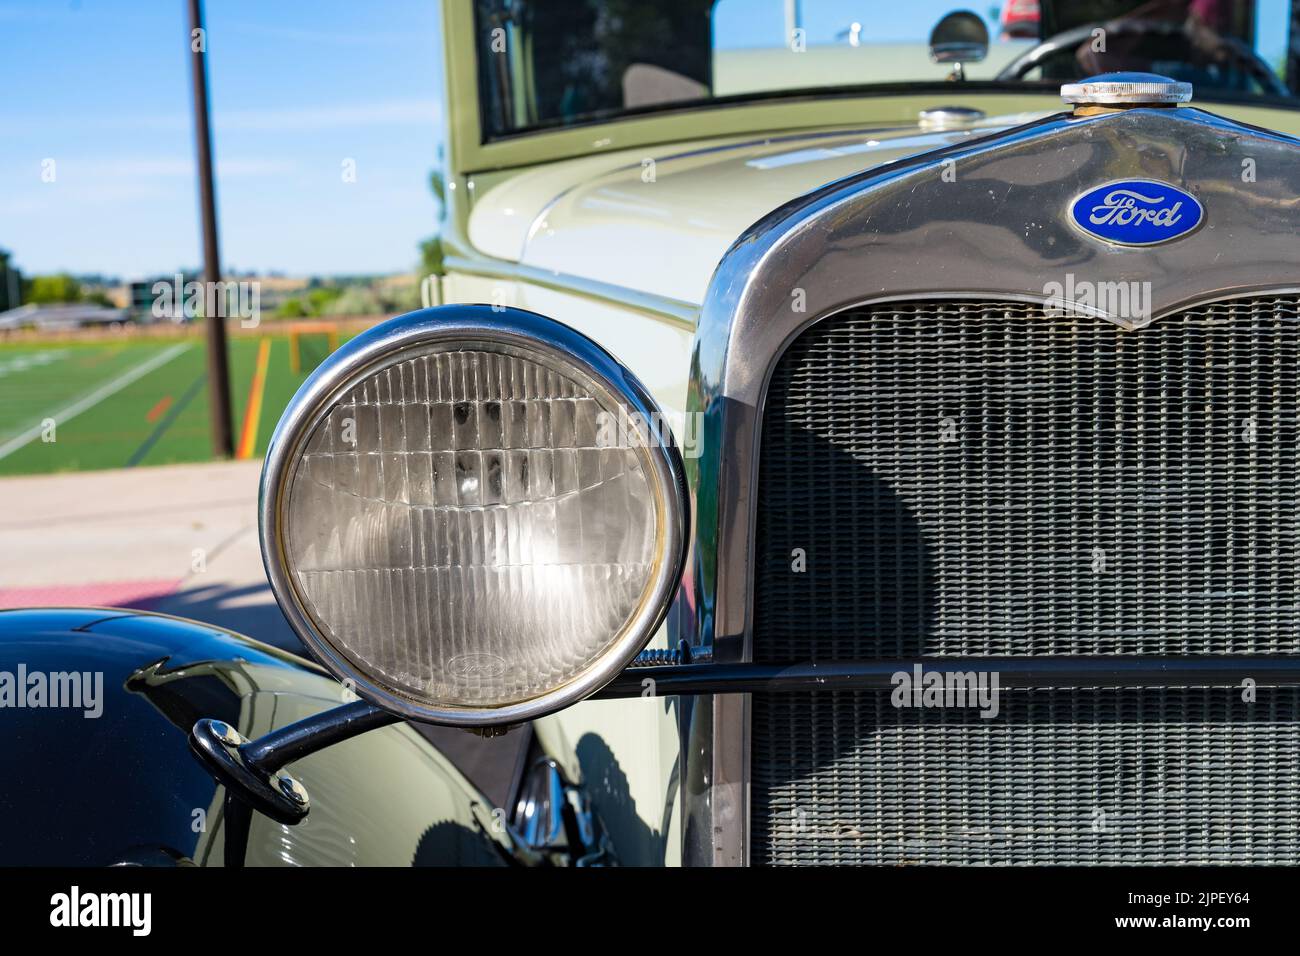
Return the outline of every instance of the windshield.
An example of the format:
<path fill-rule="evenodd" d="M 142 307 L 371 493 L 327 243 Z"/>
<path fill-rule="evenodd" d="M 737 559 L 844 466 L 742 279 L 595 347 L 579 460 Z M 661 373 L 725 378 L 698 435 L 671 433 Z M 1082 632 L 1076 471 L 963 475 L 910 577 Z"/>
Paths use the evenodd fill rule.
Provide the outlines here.
<path fill-rule="evenodd" d="M 1300 0 L 1061 0 L 1009 0 L 973 11 L 990 35 L 987 55 L 977 63 L 935 63 L 928 45 L 931 31 L 945 15 L 963 9 L 949 2 L 830 0 L 475 0 L 476 40 L 483 132 L 488 140 L 537 129 L 610 119 L 621 115 L 703 104 L 726 97 L 767 97 L 806 91 L 936 83 L 1039 87 L 1117 69 L 1151 71 L 1194 83 L 1198 98 L 1244 98 L 1300 105 Z"/>

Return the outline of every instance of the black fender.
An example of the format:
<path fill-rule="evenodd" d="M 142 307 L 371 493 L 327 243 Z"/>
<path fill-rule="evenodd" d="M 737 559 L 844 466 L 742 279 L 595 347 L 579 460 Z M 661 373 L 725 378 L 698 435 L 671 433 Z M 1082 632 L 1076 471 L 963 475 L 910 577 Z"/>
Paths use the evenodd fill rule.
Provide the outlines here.
<path fill-rule="evenodd" d="M 189 750 L 188 733 L 199 717 L 220 718 L 250 738 L 342 702 L 342 687 L 312 662 L 215 626 L 137 610 L 57 608 L 0 611 L 0 781 L 0 865 L 102 866 L 122 863 L 220 865 L 224 859 L 222 791 Z M 246 857 L 248 865 L 493 865 L 511 862 L 509 844 L 496 823 L 502 816 L 427 738 L 402 723 L 370 732 L 290 765 L 311 796 L 312 812 L 294 827 L 255 814 Z"/>

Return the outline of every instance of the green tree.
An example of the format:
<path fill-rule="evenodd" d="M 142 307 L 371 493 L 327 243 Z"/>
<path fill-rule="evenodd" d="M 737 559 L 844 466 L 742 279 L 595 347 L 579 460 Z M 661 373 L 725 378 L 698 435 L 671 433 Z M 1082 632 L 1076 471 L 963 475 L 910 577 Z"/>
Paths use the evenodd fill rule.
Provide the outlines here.
<path fill-rule="evenodd" d="M 420 242 L 421 264 L 421 276 L 443 275 L 445 271 L 444 252 L 440 233 Z M 445 183 L 441 171 L 436 168 L 430 172 L 430 188 L 438 205 L 438 222 L 444 224 L 447 210 L 445 198 Z"/>
<path fill-rule="evenodd" d="M 290 318 L 317 317 L 327 313 L 330 305 L 343 295 L 344 287 L 318 285 L 307 290 L 304 295 L 288 298 L 282 302 L 277 311 L 279 317 Z"/>
<path fill-rule="evenodd" d="M 81 299 L 81 284 L 67 272 L 54 275 L 38 276 L 32 278 L 28 301 L 36 304 L 75 303 Z"/>
<path fill-rule="evenodd" d="M 343 294 L 343 288 L 335 286 L 313 288 L 306 294 L 309 305 L 308 312 L 314 316 L 319 316 L 325 313 L 328 306 Z"/>
<path fill-rule="evenodd" d="M 280 304 L 278 311 L 278 316 L 286 318 L 300 318 L 306 316 L 307 313 L 300 299 L 296 298 L 288 298 Z"/>
<path fill-rule="evenodd" d="M 381 298 L 375 290 L 359 285 L 351 285 L 342 294 L 325 306 L 323 314 L 353 316 L 377 315 L 385 311 Z"/>

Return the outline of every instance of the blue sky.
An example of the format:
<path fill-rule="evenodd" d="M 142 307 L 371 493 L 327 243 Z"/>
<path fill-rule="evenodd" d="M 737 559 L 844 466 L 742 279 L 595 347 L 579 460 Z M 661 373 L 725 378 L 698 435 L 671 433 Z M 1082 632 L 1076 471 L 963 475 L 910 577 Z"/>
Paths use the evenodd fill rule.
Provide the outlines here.
<path fill-rule="evenodd" d="M 206 14 L 223 264 L 228 268 L 276 269 L 297 273 L 396 272 L 413 268 L 418 260 L 417 242 L 436 231 L 436 207 L 426 183 L 436 160 L 439 83 L 432 53 L 439 41 L 435 5 L 424 0 L 277 2 L 261 0 L 208 0 Z M 0 243 L 28 274 L 61 270 L 139 277 L 201 262 L 190 105 L 188 28 L 183 0 L 0 0 Z M 343 160 L 356 160 L 356 183 L 343 182 Z M 55 182 L 42 182 L 43 162 L 53 158 Z"/>

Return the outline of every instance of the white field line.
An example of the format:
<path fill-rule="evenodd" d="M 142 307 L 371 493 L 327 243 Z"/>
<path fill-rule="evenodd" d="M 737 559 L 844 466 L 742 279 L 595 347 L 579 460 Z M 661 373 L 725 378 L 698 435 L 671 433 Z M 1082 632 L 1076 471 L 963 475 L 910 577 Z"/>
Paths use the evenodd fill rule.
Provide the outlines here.
<path fill-rule="evenodd" d="M 60 426 L 77 415 L 133 383 L 186 350 L 192 344 L 187 342 L 175 345 L 128 370 L 116 378 L 95 389 L 54 413 L 43 417 L 54 420 Z M 0 445 L 0 460 L 21 448 L 42 434 L 43 425 L 39 423 Z"/>

